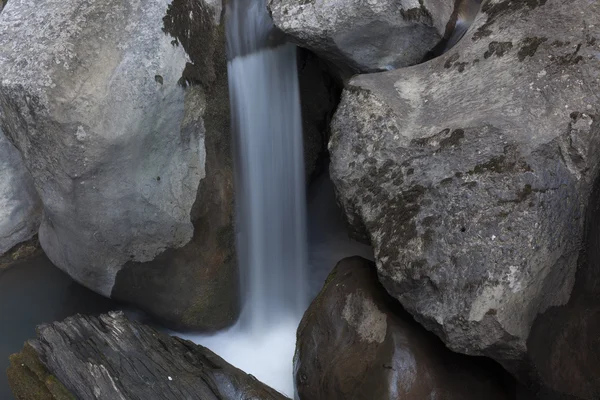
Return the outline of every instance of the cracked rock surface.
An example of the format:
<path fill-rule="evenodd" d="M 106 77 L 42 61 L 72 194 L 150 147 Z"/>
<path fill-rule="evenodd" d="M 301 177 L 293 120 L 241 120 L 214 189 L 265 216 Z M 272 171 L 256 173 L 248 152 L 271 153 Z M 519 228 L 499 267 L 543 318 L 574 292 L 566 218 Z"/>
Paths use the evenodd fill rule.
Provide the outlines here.
<path fill-rule="evenodd" d="M 446 54 L 425 64 L 394 71 L 356 76 L 349 82 L 332 123 L 331 151 L 331 174 L 340 202 L 356 235 L 368 239 L 374 247 L 379 277 L 386 289 L 426 328 L 438 335 L 452 349 L 462 353 L 492 357 L 518 376 L 529 361 L 527 341 L 534 319 L 549 308 L 566 304 L 570 300 L 583 242 L 585 214 L 600 162 L 600 24 L 600 5 L 583 0 L 488 1 L 463 40 Z"/>

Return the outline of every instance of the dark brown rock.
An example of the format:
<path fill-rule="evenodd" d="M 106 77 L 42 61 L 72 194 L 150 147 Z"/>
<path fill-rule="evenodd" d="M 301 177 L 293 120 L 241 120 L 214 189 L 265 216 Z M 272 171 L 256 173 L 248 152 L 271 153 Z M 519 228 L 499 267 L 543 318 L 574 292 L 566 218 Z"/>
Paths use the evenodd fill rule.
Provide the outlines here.
<path fill-rule="evenodd" d="M 171 337 L 139 323 L 127 320 L 121 312 L 95 317 L 79 315 L 38 327 L 38 339 L 27 342 L 22 352 L 11 356 L 11 365 L 8 370 L 10 386 L 18 400 L 69 400 L 74 398 L 82 400 L 150 399 L 247 400 L 284 400 L 286 397 L 229 364 L 206 348 L 176 337 Z"/>
<path fill-rule="evenodd" d="M 388 399 L 419 400 L 432 398 L 449 400 L 456 399 L 505 399 L 514 398 L 514 388 L 503 387 L 501 380 L 505 374 L 497 365 L 450 352 L 440 340 L 417 324 L 384 289 L 377 279 L 375 264 L 359 257 L 343 259 L 331 273 L 324 287 L 307 311 L 299 327 L 296 354 L 294 360 L 295 380 L 300 398 L 310 400 L 379 400 Z"/>

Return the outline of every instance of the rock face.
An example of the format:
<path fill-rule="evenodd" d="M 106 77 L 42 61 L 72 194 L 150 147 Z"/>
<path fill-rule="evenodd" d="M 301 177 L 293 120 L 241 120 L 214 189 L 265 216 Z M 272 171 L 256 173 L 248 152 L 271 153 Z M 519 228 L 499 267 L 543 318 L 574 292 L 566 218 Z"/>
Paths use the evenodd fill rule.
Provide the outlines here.
<path fill-rule="evenodd" d="M 11 0 L 4 10 L 0 22 L 0 126 L 22 152 L 44 204 L 44 213 L 38 239 L 51 261 L 81 283 L 99 293 L 132 302 L 174 326 L 216 330 L 234 321 L 237 311 L 237 277 L 231 243 L 233 189 L 229 163 L 229 120 L 220 3 L 183 1 L 120 1 L 86 2 L 82 0 L 32 2 Z"/>
<path fill-rule="evenodd" d="M 338 0 L 334 1 L 314 0 L 305 1 L 297 0 L 270 0 L 269 5 L 275 25 L 288 35 L 300 45 L 313 51 L 334 64 L 343 71 L 342 75 L 350 75 L 357 72 L 375 71 L 401 67 L 418 63 L 428 51 L 432 49 L 444 35 L 447 24 L 451 18 L 455 2 L 451 0 L 427 0 L 421 1 L 405 0 L 397 1 L 381 0 L 368 2 L 356 0 Z"/>
<path fill-rule="evenodd" d="M 356 235 L 367 237 L 374 247 L 379 276 L 386 289 L 424 326 L 438 335 L 452 349 L 462 353 L 491 356 L 517 375 L 527 366 L 528 334 L 537 315 L 552 307 L 566 304 L 571 296 L 584 234 L 584 217 L 600 160 L 599 80 L 600 76 L 600 5 L 586 1 L 539 0 L 518 2 L 501 0 L 487 3 L 464 39 L 448 53 L 423 65 L 395 71 L 356 77 L 350 81 L 332 124 L 331 153 L 331 174 L 341 203 Z"/>
<path fill-rule="evenodd" d="M 208 349 L 179 338 L 167 336 L 139 323 L 129 321 L 120 313 L 110 313 L 99 317 L 76 316 L 38 328 L 38 338 L 26 343 L 22 352 L 12 355 L 8 373 L 11 389 L 18 400 L 72 399 L 89 400 L 140 399 L 257 400 L 284 400 L 286 397 L 229 364 Z"/>
<path fill-rule="evenodd" d="M 40 200 L 19 151 L 11 144 L 0 129 L 0 256 L 18 244 L 29 239 L 37 232 L 40 222 L 42 208 Z"/>
<path fill-rule="evenodd" d="M 301 399 L 322 400 L 366 399 L 371 400 L 397 399 L 416 400 L 434 398 L 451 399 L 513 399 L 515 395 L 499 384 L 502 373 L 498 374 L 497 367 L 487 371 L 478 361 L 451 352 L 443 346 L 440 340 L 417 324 L 386 292 L 378 281 L 374 263 L 359 257 L 343 259 L 332 272 L 321 292 L 309 307 L 299 327 L 294 367 L 297 390 Z"/>

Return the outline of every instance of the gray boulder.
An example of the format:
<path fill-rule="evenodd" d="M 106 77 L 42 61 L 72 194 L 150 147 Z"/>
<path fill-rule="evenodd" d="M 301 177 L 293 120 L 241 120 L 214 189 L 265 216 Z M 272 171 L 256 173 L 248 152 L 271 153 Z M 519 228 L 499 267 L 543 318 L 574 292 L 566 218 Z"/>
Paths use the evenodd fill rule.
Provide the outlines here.
<path fill-rule="evenodd" d="M 416 64 L 441 40 L 453 12 L 455 2 L 451 0 L 403 0 L 399 1 L 381 0 L 374 1 L 346 0 L 325 1 L 321 0 L 270 0 L 269 5 L 275 25 L 288 35 L 301 46 L 312 50 L 341 69 L 343 75 L 359 72 L 384 70 Z"/>
<path fill-rule="evenodd" d="M 0 129 L 0 256 L 18 244 L 27 240 L 37 233 L 40 222 L 42 206 L 31 177 L 18 150 L 8 140 Z"/>
<path fill-rule="evenodd" d="M 504 387 L 501 382 L 506 373 L 496 364 L 456 354 L 448 350 L 435 335 L 427 332 L 390 297 L 378 281 L 375 264 L 358 256 L 341 260 L 331 273 L 323 288 L 306 312 L 298 329 L 296 353 L 294 359 L 295 380 L 299 398 L 314 400 L 411 400 L 434 399 L 456 400 L 473 399 L 514 399 L 515 387 L 510 383 Z"/>
<path fill-rule="evenodd" d="M 224 327 L 235 319 L 238 307 L 236 296 L 237 277 L 230 239 L 233 196 L 229 159 L 229 124 L 224 45 L 220 24 L 221 4 L 201 1 L 101 1 L 68 0 L 64 2 L 11 0 L 4 9 L 0 23 L 0 126 L 22 152 L 45 207 L 39 234 L 40 243 L 51 261 L 81 283 L 101 294 L 136 304 L 170 324 L 183 327 L 213 329 Z"/>
<path fill-rule="evenodd" d="M 566 304 L 571 296 L 584 236 L 584 218 L 600 161 L 599 83 L 600 73 L 600 5 L 583 0 L 541 0 L 518 2 L 504 0 L 487 3 L 462 41 L 447 54 L 422 65 L 384 73 L 358 76 L 350 81 L 332 123 L 331 154 L 331 174 L 340 201 L 356 235 L 368 238 L 373 243 L 379 277 L 386 288 L 419 322 L 439 336 L 452 349 L 461 353 L 490 356 L 521 377 L 528 364 L 528 337 L 536 316 L 549 308 Z"/>

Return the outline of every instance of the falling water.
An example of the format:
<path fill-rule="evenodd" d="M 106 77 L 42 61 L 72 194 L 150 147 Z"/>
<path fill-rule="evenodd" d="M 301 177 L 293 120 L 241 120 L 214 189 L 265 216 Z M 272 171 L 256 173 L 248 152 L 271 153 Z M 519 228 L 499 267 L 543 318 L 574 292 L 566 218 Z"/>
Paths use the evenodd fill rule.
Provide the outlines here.
<path fill-rule="evenodd" d="M 274 323 L 292 314 L 301 315 L 307 304 L 306 272 L 307 264 L 306 225 L 306 206 L 301 116 L 295 46 L 286 43 L 272 25 L 264 0 L 233 0 L 228 7 L 227 35 L 229 56 L 228 71 L 235 149 L 237 220 L 237 249 L 242 278 L 244 305 L 242 324 L 249 326 L 253 333 L 262 334 Z"/>
<path fill-rule="evenodd" d="M 263 0 L 229 0 L 227 9 L 228 71 L 235 150 L 237 217 L 237 249 L 242 278 L 244 307 L 240 321 L 228 331 L 211 336 L 183 336 L 210 348 L 235 366 L 249 373 L 290 397 L 294 395 L 292 361 L 295 347 L 296 329 L 311 296 L 320 288 L 327 274 L 338 260 L 348 255 L 361 254 L 349 240 L 343 224 L 336 231 L 334 226 L 323 227 L 337 212 L 318 202 L 323 201 L 336 208 L 332 188 L 319 185 L 331 190 L 331 196 L 310 196 L 319 203 L 311 205 L 321 213 L 315 214 L 311 234 L 319 242 L 312 244 L 311 288 L 307 287 L 307 271 L 306 204 L 300 105 L 295 46 L 285 43 L 284 37 L 274 29 Z M 328 209 L 330 216 L 321 214 Z"/>

